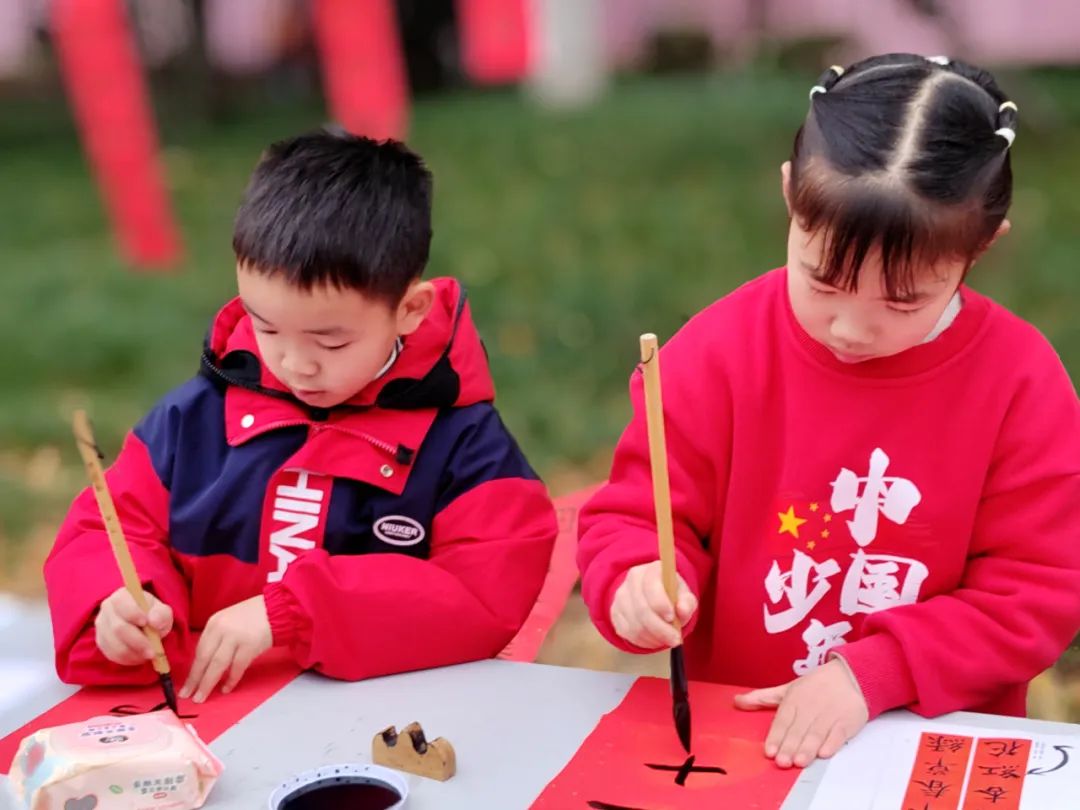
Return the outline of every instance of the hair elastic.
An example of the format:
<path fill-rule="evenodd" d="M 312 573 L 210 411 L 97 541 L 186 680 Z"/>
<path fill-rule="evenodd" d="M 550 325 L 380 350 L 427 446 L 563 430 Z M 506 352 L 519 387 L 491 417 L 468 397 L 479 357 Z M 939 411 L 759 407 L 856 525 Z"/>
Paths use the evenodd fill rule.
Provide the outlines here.
<path fill-rule="evenodd" d="M 827 93 L 827 87 L 819 84 L 813 86 L 810 90 L 809 97 L 812 101 L 814 95 L 818 93 Z M 838 79 L 843 75 L 845 71 L 843 67 L 838 65 L 832 65 L 828 70 L 834 73 Z"/>
<path fill-rule="evenodd" d="M 1006 143 L 1006 149 L 1010 148 L 1015 140 L 1016 134 L 1014 127 L 1007 126 L 996 129 L 994 134 L 1005 139 Z M 998 109 L 999 115 L 1006 110 L 1013 110 L 1014 117 L 1018 112 L 1018 106 L 1013 102 L 1008 100 L 1001 103 Z"/>

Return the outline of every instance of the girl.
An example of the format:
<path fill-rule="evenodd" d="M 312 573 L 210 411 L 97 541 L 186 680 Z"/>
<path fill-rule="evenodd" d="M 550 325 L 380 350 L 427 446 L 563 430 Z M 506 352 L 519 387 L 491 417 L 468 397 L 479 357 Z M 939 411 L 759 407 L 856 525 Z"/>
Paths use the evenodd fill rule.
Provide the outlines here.
<path fill-rule="evenodd" d="M 1054 662 L 1080 628 L 1080 403 L 1056 353 L 1039 331 L 962 283 L 976 260 L 1007 229 L 1017 109 L 987 72 L 958 62 L 896 53 L 828 70 L 811 90 L 809 111 L 781 175 L 790 218 L 786 265 L 743 286 L 697 315 L 662 349 L 662 367 L 680 588 L 674 607 L 666 598 L 659 573 L 640 373 L 631 382 L 634 417 L 618 445 L 609 482 L 582 512 L 579 556 L 585 600 L 602 635 L 626 651 L 647 652 L 679 643 L 672 619 L 683 621 L 690 677 L 753 688 L 736 700 L 741 709 L 777 708 L 764 751 L 784 768 L 831 756 L 873 716 L 901 706 L 929 717 L 959 709 L 1023 715 L 1027 682 Z"/>

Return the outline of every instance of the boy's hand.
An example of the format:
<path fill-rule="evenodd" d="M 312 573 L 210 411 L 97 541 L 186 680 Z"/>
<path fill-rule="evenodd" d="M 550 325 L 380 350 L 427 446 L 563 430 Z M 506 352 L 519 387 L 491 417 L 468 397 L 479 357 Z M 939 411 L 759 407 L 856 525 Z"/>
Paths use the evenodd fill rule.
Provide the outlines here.
<path fill-rule="evenodd" d="M 868 722 L 868 707 L 855 678 L 842 660 L 834 659 L 815 670 L 786 684 L 737 695 L 734 702 L 739 709 L 750 710 L 778 707 L 765 743 L 765 754 L 781 768 L 806 767 L 817 758 L 830 758 Z"/>
<path fill-rule="evenodd" d="M 615 632 L 622 638 L 633 645 L 647 649 L 671 648 L 681 643 L 681 635 L 673 626 L 675 611 L 664 589 L 660 561 L 655 561 L 630 568 L 625 579 L 615 592 L 610 615 Z M 698 601 L 681 576 L 677 576 L 677 608 L 679 621 L 683 626 L 690 620 L 698 606 Z"/>
<path fill-rule="evenodd" d="M 149 608 L 146 613 L 140 610 L 131 594 L 122 586 L 115 591 L 102 602 L 94 621 L 96 645 L 107 659 L 122 666 L 137 666 L 153 658 L 153 649 L 143 630 L 148 625 L 156 629 L 163 639 L 171 630 L 173 623 L 173 610 L 150 593 L 145 593 Z"/>
<path fill-rule="evenodd" d="M 186 699 L 194 694 L 194 703 L 204 702 L 221 679 L 227 675 L 221 691 L 226 694 L 235 687 L 253 661 L 272 646 L 272 634 L 263 597 L 259 595 L 218 611 L 209 619 L 198 643 L 192 669 L 178 696 Z"/>

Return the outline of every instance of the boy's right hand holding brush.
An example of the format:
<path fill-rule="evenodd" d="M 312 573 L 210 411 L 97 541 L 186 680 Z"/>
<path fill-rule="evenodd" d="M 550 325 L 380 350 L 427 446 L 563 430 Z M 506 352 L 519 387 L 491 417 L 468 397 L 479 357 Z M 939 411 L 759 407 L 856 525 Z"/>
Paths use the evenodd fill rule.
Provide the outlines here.
<path fill-rule="evenodd" d="M 103 601 L 94 621 L 96 645 L 109 661 L 122 666 L 135 666 L 154 659 L 153 648 L 143 629 L 149 625 L 164 639 L 173 628 L 173 610 L 148 591 L 145 595 L 149 609 L 145 613 L 139 608 L 129 591 L 123 585 Z"/>

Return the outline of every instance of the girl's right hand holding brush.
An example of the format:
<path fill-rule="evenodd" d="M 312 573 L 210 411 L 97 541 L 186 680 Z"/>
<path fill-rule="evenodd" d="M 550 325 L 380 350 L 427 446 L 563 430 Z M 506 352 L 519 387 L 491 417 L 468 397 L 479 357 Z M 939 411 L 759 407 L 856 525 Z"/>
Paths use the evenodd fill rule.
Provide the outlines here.
<path fill-rule="evenodd" d="M 145 594 L 149 608 L 146 613 L 140 610 L 131 594 L 121 586 L 102 602 L 95 620 L 96 645 L 107 659 L 121 666 L 136 666 L 154 658 L 153 649 L 142 628 L 148 625 L 156 629 L 163 639 L 171 630 L 173 625 L 173 610 L 149 592 Z"/>
<path fill-rule="evenodd" d="M 661 564 L 659 560 L 631 567 L 624 580 L 616 590 L 610 613 L 612 624 L 617 634 L 629 643 L 641 648 L 652 650 L 674 647 L 682 642 L 681 635 L 672 625 L 676 612 L 666 594 L 662 577 Z M 698 601 L 682 577 L 677 575 L 677 613 L 681 626 L 688 623 L 698 607 Z"/>

